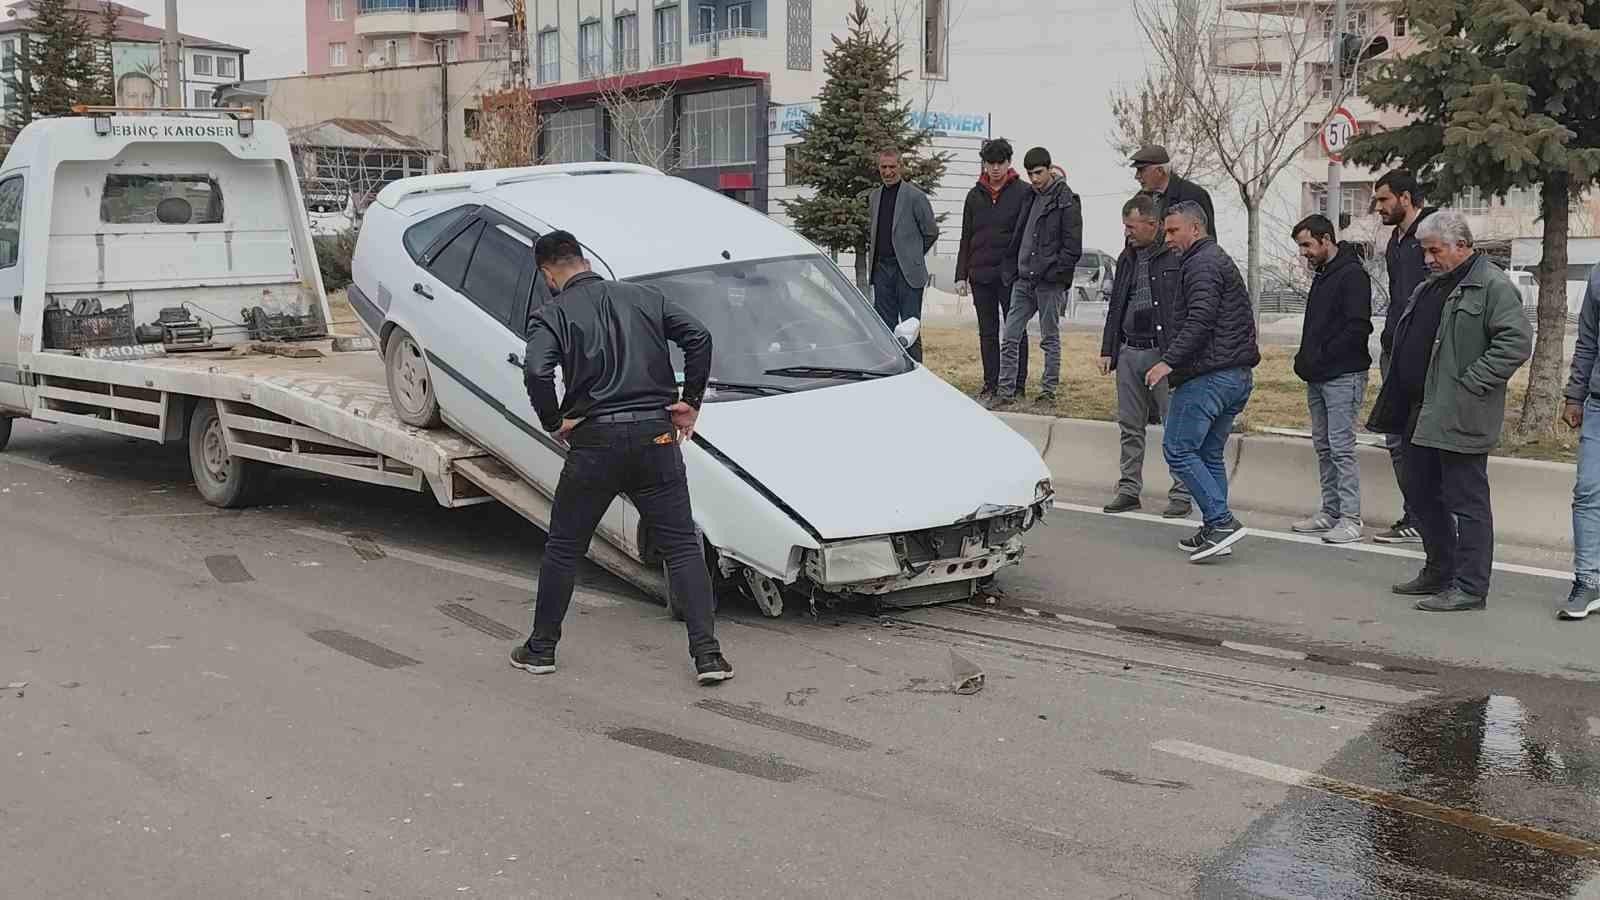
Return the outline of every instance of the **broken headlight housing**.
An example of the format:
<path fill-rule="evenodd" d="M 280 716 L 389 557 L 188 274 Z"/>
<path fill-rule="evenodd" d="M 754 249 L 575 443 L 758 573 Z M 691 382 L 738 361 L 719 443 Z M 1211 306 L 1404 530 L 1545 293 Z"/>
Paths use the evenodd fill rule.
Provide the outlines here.
<path fill-rule="evenodd" d="M 1053 485 L 1051 479 L 1045 478 L 1036 483 L 1034 503 L 1037 504 L 1049 500 L 1054 496 Z"/>
<path fill-rule="evenodd" d="M 877 537 L 825 545 L 815 553 L 820 566 L 820 581 L 825 584 L 847 584 L 901 576 L 902 567 L 893 543 L 889 537 Z"/>

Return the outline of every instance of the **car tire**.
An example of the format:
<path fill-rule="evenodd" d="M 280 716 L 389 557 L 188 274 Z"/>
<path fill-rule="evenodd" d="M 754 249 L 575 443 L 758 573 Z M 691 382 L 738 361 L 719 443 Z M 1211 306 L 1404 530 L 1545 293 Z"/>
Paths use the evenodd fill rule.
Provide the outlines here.
<path fill-rule="evenodd" d="M 399 418 L 408 425 L 428 429 L 440 427 L 442 418 L 426 358 L 420 346 L 408 332 L 398 327 L 390 335 L 385 346 L 385 368 L 387 384 L 392 403 Z"/>
<path fill-rule="evenodd" d="M 258 495 L 269 473 L 266 464 L 231 455 L 228 451 L 225 432 L 214 402 L 206 399 L 196 407 L 190 419 L 188 431 L 188 450 L 192 476 L 198 491 L 208 504 L 222 508 L 238 508 L 250 505 Z"/>
<path fill-rule="evenodd" d="M 8 444 L 12 434 L 13 426 L 13 419 L 9 417 L 0 417 L 0 451 L 4 451 Z"/>

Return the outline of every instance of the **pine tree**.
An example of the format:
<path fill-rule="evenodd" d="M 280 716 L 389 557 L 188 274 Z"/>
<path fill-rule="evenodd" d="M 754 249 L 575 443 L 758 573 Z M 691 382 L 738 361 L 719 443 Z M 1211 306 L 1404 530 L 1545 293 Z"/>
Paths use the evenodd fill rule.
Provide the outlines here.
<path fill-rule="evenodd" d="M 1366 166 L 1401 163 L 1424 179 L 1432 196 L 1447 197 L 1475 187 L 1485 195 L 1503 195 L 1515 186 L 1539 189 L 1544 256 L 1539 267 L 1538 329 L 1529 387 L 1516 431 L 1526 440 L 1553 432 L 1564 383 L 1563 346 L 1567 311 L 1565 285 L 1571 200 L 1600 179 L 1600 28 L 1600 2 L 1591 0 L 1408 0 L 1405 11 L 1421 45 L 1416 52 L 1385 67 L 1364 86 L 1364 92 L 1377 106 L 1414 115 L 1414 122 L 1390 131 L 1360 136 L 1352 144 L 1349 157 Z"/>
<path fill-rule="evenodd" d="M 796 130 L 798 142 L 788 173 L 792 180 L 815 189 L 814 197 L 782 203 L 802 236 L 835 252 L 853 252 L 856 258 L 856 283 L 864 289 L 867 283 L 868 194 L 882 183 L 876 168 L 876 154 L 890 146 L 902 150 L 904 179 L 932 194 L 944 175 L 947 154 L 920 155 L 930 136 L 910 126 L 911 103 L 898 99 L 897 88 L 908 76 L 896 68 L 901 47 L 886 30 L 878 32 L 869 21 L 870 13 L 864 0 L 856 0 L 846 38 L 833 37 L 833 50 L 823 52 L 826 79 L 815 111 Z"/>
<path fill-rule="evenodd" d="M 102 105 L 116 105 L 115 45 L 117 38 L 117 25 L 123 13 L 123 7 L 110 0 L 103 0 L 98 21 L 98 43 L 96 61 L 99 69 L 97 84 L 98 102 Z"/>
<path fill-rule="evenodd" d="M 9 125 L 14 130 L 19 130 L 36 117 L 69 115 L 73 104 L 97 100 L 100 80 L 98 47 L 86 21 L 68 0 L 36 0 L 33 8 L 35 15 L 27 20 L 28 29 L 23 39 L 9 86 L 19 103 Z"/>

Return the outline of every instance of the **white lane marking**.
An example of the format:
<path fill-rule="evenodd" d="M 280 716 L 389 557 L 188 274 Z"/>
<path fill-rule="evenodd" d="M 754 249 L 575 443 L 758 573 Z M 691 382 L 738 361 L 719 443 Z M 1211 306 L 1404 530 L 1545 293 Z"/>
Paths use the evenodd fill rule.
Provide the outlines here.
<path fill-rule="evenodd" d="M 1304 652 L 1254 644 L 1225 640 L 1220 643 L 1222 647 L 1240 652 L 1294 661 L 1304 661 L 1309 657 Z"/>
<path fill-rule="evenodd" d="M 1264 530 L 1252 527 L 1249 531 L 1249 536 L 1340 550 L 1353 550 L 1366 553 L 1418 560 L 1426 558 L 1420 552 L 1369 543 L 1326 544 L 1317 536 Z M 1053 505 L 1057 509 L 1112 518 L 1127 519 L 1163 525 L 1194 528 L 1198 526 L 1193 519 L 1168 519 L 1151 514 L 1135 513 L 1107 514 L 1100 507 L 1056 501 Z M 1511 563 L 1494 562 L 1493 568 L 1498 571 L 1554 579 L 1570 583 L 1573 577 L 1570 572 Z"/>
<path fill-rule="evenodd" d="M 1194 761 L 1257 777 L 1280 784 L 1312 790 L 1488 836 L 1583 859 L 1600 859 L 1600 845 L 1578 837 L 1518 823 L 1390 791 L 1383 790 L 1179 740 L 1161 740 L 1152 744 L 1152 749 Z"/>
<path fill-rule="evenodd" d="M 518 589 L 533 594 L 537 591 L 537 581 L 480 566 L 380 544 L 385 556 L 440 570 Z M 594 608 L 610 608 L 620 606 L 620 601 L 589 591 L 579 590 L 574 592 L 574 602 Z M 309 528 L 292 530 L 291 534 L 348 547 L 349 539 L 346 535 Z"/>
<path fill-rule="evenodd" d="M 105 517 L 112 519 L 148 519 L 194 517 L 212 517 L 224 514 L 216 511 L 210 512 L 167 513 L 163 514 L 134 514 L 112 515 Z"/>

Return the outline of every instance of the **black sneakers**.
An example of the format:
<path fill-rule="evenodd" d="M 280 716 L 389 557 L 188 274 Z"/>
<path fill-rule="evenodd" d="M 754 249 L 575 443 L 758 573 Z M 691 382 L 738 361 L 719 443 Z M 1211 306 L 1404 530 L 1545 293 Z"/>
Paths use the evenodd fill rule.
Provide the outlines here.
<path fill-rule="evenodd" d="M 730 679 L 734 676 L 733 668 L 720 652 L 715 652 L 700 655 L 694 659 L 698 682 L 703 685 L 716 684 Z"/>
<path fill-rule="evenodd" d="M 1406 519 L 1397 522 L 1389 529 L 1373 536 L 1374 542 L 1382 544 L 1420 544 L 1424 542 L 1416 526 Z"/>
<path fill-rule="evenodd" d="M 1230 555 L 1232 545 L 1247 535 L 1248 531 L 1236 517 L 1223 526 L 1204 526 L 1192 537 L 1179 543 L 1189 553 L 1191 562 L 1200 562 L 1220 555 Z"/>
<path fill-rule="evenodd" d="M 553 673 L 556 669 L 556 664 L 554 651 L 532 651 L 525 642 L 514 648 L 510 656 L 510 664 L 514 667 L 535 674 L 546 674 Z"/>
<path fill-rule="evenodd" d="M 1450 580 L 1443 576 L 1430 572 L 1425 569 L 1415 578 L 1407 582 L 1393 585 L 1391 589 L 1392 593 L 1402 596 L 1432 597 L 1445 591 L 1450 585 Z"/>

